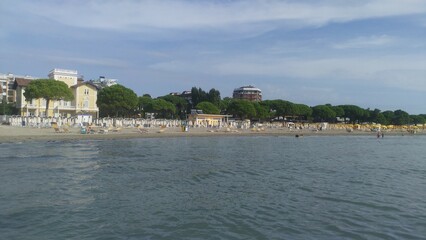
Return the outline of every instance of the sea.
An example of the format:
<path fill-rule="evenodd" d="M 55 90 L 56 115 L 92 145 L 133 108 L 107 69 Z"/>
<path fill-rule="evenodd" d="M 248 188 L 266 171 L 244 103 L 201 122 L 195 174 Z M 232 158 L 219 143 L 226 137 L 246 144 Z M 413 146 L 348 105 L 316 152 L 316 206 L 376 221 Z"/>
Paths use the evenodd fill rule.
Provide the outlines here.
<path fill-rule="evenodd" d="M 0 239 L 227 239 L 426 239 L 426 135 L 387 136 L 379 139 L 373 136 L 307 136 L 303 137 L 245 136 L 154 138 L 108 140 L 48 141 L 33 141 L 0 144 Z"/>

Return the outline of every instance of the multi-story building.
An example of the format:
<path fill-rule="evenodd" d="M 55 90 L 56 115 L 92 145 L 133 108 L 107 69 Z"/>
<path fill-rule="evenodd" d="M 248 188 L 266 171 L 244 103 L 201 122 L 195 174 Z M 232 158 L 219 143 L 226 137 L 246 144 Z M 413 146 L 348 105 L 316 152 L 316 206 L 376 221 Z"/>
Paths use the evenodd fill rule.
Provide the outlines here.
<path fill-rule="evenodd" d="M 243 86 L 239 88 L 234 89 L 233 94 L 233 98 L 236 99 L 246 100 L 256 102 L 262 101 L 262 93 L 260 89 L 250 85 L 246 86 Z"/>
<path fill-rule="evenodd" d="M 5 101 L 8 103 L 12 103 L 16 102 L 16 92 L 13 88 L 14 83 L 17 78 L 30 80 L 35 79 L 34 77 L 26 75 L 27 76 L 19 75 L 15 75 L 11 73 L 7 73 L 9 74 L 0 74 L 0 83 L 2 90 L 3 93 L 5 93 Z"/>
<path fill-rule="evenodd" d="M 19 110 L 21 115 L 26 116 L 56 116 L 54 117 L 64 116 L 68 117 L 82 114 L 89 115 L 93 117 L 98 117 L 99 110 L 96 103 L 97 99 L 97 88 L 88 82 L 85 82 L 81 79 L 79 79 L 78 72 L 74 70 L 58 69 L 54 69 L 49 72 L 49 78 L 65 82 L 69 87 L 73 93 L 75 99 L 71 101 L 58 100 L 60 101 L 50 101 L 48 112 L 46 113 L 46 99 L 32 99 L 31 101 L 27 101 L 24 96 L 25 89 L 31 81 L 30 79 L 16 78 L 13 87 L 16 93 L 16 106 Z"/>

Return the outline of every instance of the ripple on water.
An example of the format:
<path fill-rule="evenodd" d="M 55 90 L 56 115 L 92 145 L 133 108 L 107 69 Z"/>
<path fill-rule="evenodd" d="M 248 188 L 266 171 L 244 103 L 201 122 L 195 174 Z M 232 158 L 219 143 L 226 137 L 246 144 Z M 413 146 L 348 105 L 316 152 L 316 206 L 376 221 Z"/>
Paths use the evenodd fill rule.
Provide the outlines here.
<path fill-rule="evenodd" d="M 0 144 L 0 239 L 7 239 L 69 239 L 305 239 L 423 239 L 426 234 L 426 197 L 424 189 L 426 185 L 426 164 L 423 158 L 426 138 L 422 137 L 407 138 L 389 137 L 379 143 L 369 137 L 326 137 L 318 136 L 299 139 L 292 137 L 240 137 L 132 139 L 128 140 L 32 142 L 27 144 Z"/>

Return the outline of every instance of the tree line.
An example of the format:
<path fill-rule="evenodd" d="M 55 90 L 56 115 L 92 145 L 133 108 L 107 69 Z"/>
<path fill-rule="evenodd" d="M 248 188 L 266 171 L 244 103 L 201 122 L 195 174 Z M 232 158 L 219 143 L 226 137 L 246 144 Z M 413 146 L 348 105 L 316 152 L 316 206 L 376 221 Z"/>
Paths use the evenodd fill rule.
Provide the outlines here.
<path fill-rule="evenodd" d="M 412 115 L 402 110 L 390 111 L 382 111 L 378 109 L 364 109 L 355 105 L 342 105 L 332 106 L 331 104 L 319 105 L 311 107 L 304 104 L 294 103 L 280 99 L 274 100 L 266 100 L 259 102 L 253 102 L 242 100 L 233 99 L 226 97 L 222 99 L 219 91 L 213 88 L 207 92 L 200 88 L 193 87 L 187 99 L 183 96 L 168 95 L 152 98 L 148 93 L 138 97 L 132 90 L 120 85 L 112 85 L 114 86 L 104 88 L 98 92 L 98 97 L 97 104 L 99 108 L 101 117 L 136 117 L 134 116 L 146 117 L 148 113 L 152 113 L 156 118 L 177 119 L 186 119 L 187 114 L 193 109 L 198 109 L 207 114 L 223 114 L 232 115 L 237 118 L 258 121 L 279 121 L 284 119 L 289 121 L 330 122 L 337 122 L 337 118 L 341 121 L 355 124 L 356 123 L 373 122 L 387 125 L 426 124 L 426 114 Z"/>

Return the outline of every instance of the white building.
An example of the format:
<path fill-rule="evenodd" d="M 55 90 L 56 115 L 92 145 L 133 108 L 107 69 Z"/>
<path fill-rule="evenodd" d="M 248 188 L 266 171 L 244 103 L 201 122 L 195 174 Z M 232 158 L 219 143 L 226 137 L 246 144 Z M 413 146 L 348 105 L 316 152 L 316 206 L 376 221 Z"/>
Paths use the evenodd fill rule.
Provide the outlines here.
<path fill-rule="evenodd" d="M 16 93 L 14 89 L 13 88 L 14 83 L 16 79 L 20 79 L 33 80 L 37 78 L 31 76 L 25 75 L 16 75 L 11 73 L 5 74 L 0 73 L 0 87 L 2 90 L 2 94 L 4 94 L 5 96 L 2 95 L 2 101 L 4 96 L 6 103 L 11 103 L 16 102 Z"/>
<path fill-rule="evenodd" d="M 117 84 L 117 79 L 113 79 L 107 78 L 103 76 L 100 76 L 99 79 L 95 80 L 90 80 L 89 82 L 94 85 L 99 89 L 106 88 L 104 87 L 109 87 Z"/>

